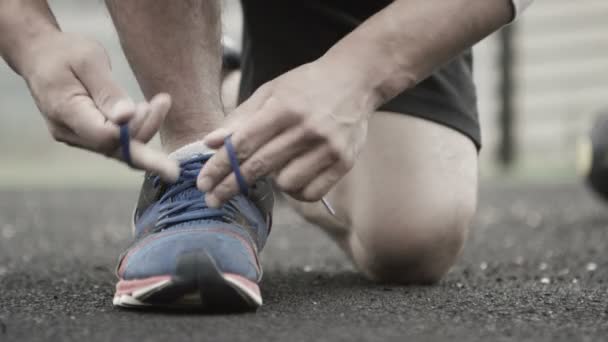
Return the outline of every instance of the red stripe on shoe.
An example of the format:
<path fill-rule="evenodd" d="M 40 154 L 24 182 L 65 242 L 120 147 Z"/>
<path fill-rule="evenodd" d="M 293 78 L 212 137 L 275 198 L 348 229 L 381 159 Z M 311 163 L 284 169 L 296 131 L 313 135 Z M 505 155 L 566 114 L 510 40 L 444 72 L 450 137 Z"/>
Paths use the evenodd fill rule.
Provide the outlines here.
<path fill-rule="evenodd" d="M 141 288 L 147 287 L 157 283 L 163 282 L 171 279 L 171 276 L 155 276 L 149 278 L 130 280 L 121 280 L 117 283 L 116 288 L 116 295 L 129 294 Z"/>
<path fill-rule="evenodd" d="M 223 277 L 234 283 L 238 284 L 238 286 L 248 289 L 259 297 L 261 297 L 261 294 L 259 286 L 254 282 L 242 276 L 235 274 L 227 273 L 223 273 Z"/>

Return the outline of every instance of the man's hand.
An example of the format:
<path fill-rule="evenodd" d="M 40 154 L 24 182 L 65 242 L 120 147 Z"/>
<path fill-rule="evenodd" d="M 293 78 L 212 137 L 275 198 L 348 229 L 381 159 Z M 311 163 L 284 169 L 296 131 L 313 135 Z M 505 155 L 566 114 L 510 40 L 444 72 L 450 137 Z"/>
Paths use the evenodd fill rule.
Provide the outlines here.
<path fill-rule="evenodd" d="M 297 199 L 307 201 L 319 201 L 352 167 L 366 139 L 368 120 L 376 101 L 372 93 L 367 91 L 357 79 L 352 79 L 355 74 L 326 61 L 319 60 L 293 70 L 264 85 L 232 113 L 223 127 L 209 134 L 204 141 L 210 148 L 221 148 L 205 165 L 199 176 L 198 188 L 207 192 L 206 203 L 213 207 L 218 206 L 239 192 L 235 176 L 231 172 L 227 151 L 222 147 L 225 137 L 232 134 L 231 138 L 241 165 L 241 172 L 248 184 L 253 184 L 258 178 L 273 174 L 280 189 Z"/>
<path fill-rule="evenodd" d="M 26 81 L 38 107 L 46 119 L 51 135 L 58 141 L 118 159 L 122 159 L 119 147 L 119 125 L 128 122 L 131 136 L 131 150 L 132 160 L 135 167 L 159 174 L 167 181 L 175 181 L 179 174 L 179 168 L 176 162 L 169 160 L 164 153 L 151 149 L 146 145 L 158 131 L 171 106 L 171 98 L 165 94 L 159 94 L 147 102 L 136 104 L 130 99 L 126 92 L 113 81 L 109 59 L 103 47 L 94 41 L 79 36 L 58 31 L 51 31 L 28 43 L 28 49 L 21 54 L 19 70 Z"/>

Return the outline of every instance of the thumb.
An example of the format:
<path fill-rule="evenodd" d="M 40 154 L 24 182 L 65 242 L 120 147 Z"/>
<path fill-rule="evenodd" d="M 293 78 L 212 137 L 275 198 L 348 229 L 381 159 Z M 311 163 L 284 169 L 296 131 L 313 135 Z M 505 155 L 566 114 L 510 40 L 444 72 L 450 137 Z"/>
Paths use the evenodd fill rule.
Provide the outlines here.
<path fill-rule="evenodd" d="M 272 88 L 271 83 L 267 83 L 262 86 L 248 99 L 240 105 L 229 115 L 224 123 L 221 127 L 210 133 L 202 140 L 209 148 L 216 149 L 222 146 L 226 137 L 235 132 L 239 124 L 244 124 L 243 119 L 256 113 L 268 99 L 271 94 Z"/>
<path fill-rule="evenodd" d="M 225 138 L 234 132 L 236 127 L 226 126 L 228 127 L 221 127 L 210 133 L 203 139 L 204 144 L 208 146 L 209 148 L 213 149 L 217 149 L 221 147 L 224 143 Z"/>

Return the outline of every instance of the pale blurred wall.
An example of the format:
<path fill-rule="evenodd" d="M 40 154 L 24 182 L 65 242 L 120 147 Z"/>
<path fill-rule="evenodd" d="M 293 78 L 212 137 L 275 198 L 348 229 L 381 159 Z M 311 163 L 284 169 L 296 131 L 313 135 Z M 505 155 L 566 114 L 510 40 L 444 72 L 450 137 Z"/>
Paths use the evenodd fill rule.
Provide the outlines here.
<path fill-rule="evenodd" d="M 571 179 L 575 177 L 575 148 L 578 137 L 587 132 L 592 118 L 597 110 L 608 106 L 608 0 L 537 0 L 517 24 L 515 45 L 517 62 L 515 69 L 516 86 L 515 101 L 517 116 L 517 130 L 519 141 L 520 162 L 515 169 L 521 174 L 537 179 Z M 498 104 L 498 77 L 496 65 L 497 41 L 489 38 L 476 48 L 476 76 L 479 93 L 479 103 L 482 114 L 483 136 L 486 146 L 482 155 L 486 165 L 491 166 L 491 152 L 495 151 Z"/>
<path fill-rule="evenodd" d="M 545 173 L 572 176 L 572 163 L 575 137 L 584 130 L 591 112 L 607 103 L 604 98 L 608 91 L 608 24 L 608 0 L 538 0 L 518 24 L 517 45 L 519 63 L 516 70 L 518 86 L 517 93 L 518 127 L 525 149 L 520 170 L 525 174 L 538 175 L 546 179 Z M 0 187 L 70 186 L 136 186 L 141 176 L 112 161 L 52 142 L 44 124 L 22 81 L 4 65 L 0 63 Z M 109 17 L 101 1 L 57 0 L 51 2 L 64 30 L 83 33 L 99 40 L 107 47 L 113 61 L 115 77 L 138 99 L 141 95 L 121 51 Z M 497 93 L 498 77 L 496 63 L 497 44 L 493 36 L 475 47 L 475 75 L 478 87 L 484 144 L 482 155 L 484 175 L 492 174 L 492 157 L 496 141 L 496 117 L 498 109 Z M 227 0 L 225 30 L 238 41 L 240 17 L 235 0 Z"/>

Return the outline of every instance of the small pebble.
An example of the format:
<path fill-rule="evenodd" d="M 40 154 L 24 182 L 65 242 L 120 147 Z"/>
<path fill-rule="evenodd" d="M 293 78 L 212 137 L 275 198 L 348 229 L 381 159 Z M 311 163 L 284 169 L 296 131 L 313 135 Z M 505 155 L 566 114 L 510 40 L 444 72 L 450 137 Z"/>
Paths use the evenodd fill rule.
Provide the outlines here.
<path fill-rule="evenodd" d="M 10 224 L 5 224 L 2 229 L 1 234 L 4 239 L 9 240 L 13 238 L 16 234 L 16 230 L 14 226 Z"/>
<path fill-rule="evenodd" d="M 548 264 L 544 262 L 541 262 L 539 265 L 539 270 L 543 271 L 547 269 L 548 268 Z"/>
<path fill-rule="evenodd" d="M 548 277 L 545 277 L 541 278 L 540 282 L 543 284 L 550 284 L 551 281 L 550 280 Z"/>
<path fill-rule="evenodd" d="M 542 216 L 538 213 L 530 213 L 526 218 L 526 224 L 531 228 L 537 228 L 541 225 L 542 221 Z"/>
<path fill-rule="evenodd" d="M 592 262 L 586 265 L 586 270 L 590 272 L 592 272 L 596 270 L 597 270 L 597 264 Z"/>
<path fill-rule="evenodd" d="M 311 272 L 313 270 L 312 266 L 308 265 L 306 265 L 303 267 L 303 271 L 307 273 Z"/>
<path fill-rule="evenodd" d="M 483 262 L 480 264 L 480 268 L 482 271 L 487 269 L 488 265 L 487 262 Z"/>

